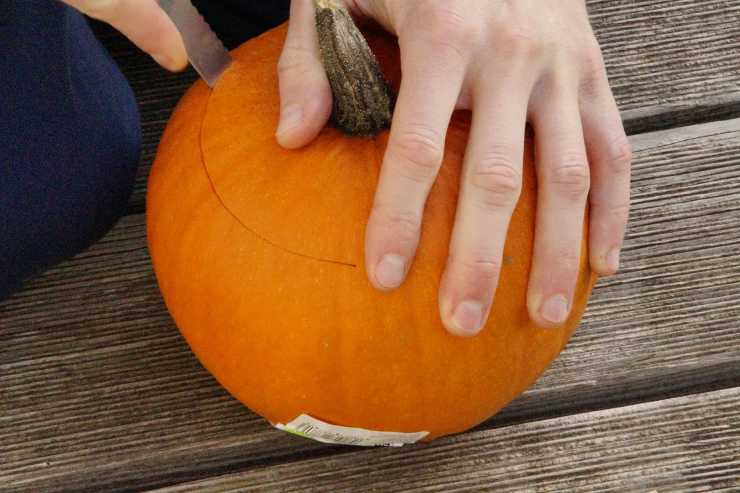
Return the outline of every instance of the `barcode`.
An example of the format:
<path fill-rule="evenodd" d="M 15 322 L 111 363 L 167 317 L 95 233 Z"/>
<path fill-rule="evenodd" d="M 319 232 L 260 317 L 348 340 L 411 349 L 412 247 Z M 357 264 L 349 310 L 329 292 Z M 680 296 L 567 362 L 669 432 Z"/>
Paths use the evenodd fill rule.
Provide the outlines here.
<path fill-rule="evenodd" d="M 280 424 L 274 425 L 279 429 L 300 435 L 304 437 L 327 443 L 343 445 L 368 446 L 391 446 L 395 447 L 416 442 L 427 436 L 428 432 L 406 433 L 383 432 L 335 425 L 327 423 L 304 414 L 287 424 Z"/>
<path fill-rule="evenodd" d="M 350 436 L 346 434 L 342 434 L 326 430 L 322 430 L 311 424 L 307 423 L 302 423 L 297 426 L 296 430 L 310 438 L 327 441 L 333 443 L 348 445 L 358 445 L 364 442 L 363 437 L 354 436 Z"/>

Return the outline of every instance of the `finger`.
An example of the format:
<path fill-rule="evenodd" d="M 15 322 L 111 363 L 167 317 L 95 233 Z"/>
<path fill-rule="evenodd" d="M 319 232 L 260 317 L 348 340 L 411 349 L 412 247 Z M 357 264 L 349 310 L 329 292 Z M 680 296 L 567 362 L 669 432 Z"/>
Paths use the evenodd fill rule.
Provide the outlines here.
<path fill-rule="evenodd" d="M 541 96 L 534 106 L 532 120 L 535 130 L 538 185 L 538 198 L 533 258 L 528 291 L 528 308 L 533 321 L 542 327 L 554 327 L 564 324 L 570 312 L 573 294 L 579 270 L 585 210 L 590 180 L 576 91 L 570 84 L 561 84 Z"/>
<path fill-rule="evenodd" d="M 520 194 L 522 182 L 522 165 L 527 106 L 531 87 L 520 80 L 503 80 L 499 73 L 498 77 L 487 77 L 488 81 L 496 81 L 475 94 L 475 110 L 469 143 L 464 163 L 461 192 L 450 248 L 450 253 L 440 290 L 440 309 L 442 320 L 451 333 L 462 336 L 472 336 L 479 332 L 487 319 L 499 278 L 504 247 L 512 214 Z"/>
<path fill-rule="evenodd" d="M 150 55 L 161 65 L 171 71 L 183 70 L 187 65 L 188 59 L 184 44 L 180 35 L 173 22 L 154 0 L 63 0 L 68 4 L 89 16 L 107 23 L 115 28 L 128 38 L 141 49 Z"/>
<path fill-rule="evenodd" d="M 401 39 L 401 58 L 403 77 L 387 148 L 366 235 L 366 263 L 370 282 L 379 289 L 394 289 L 402 284 L 417 248 L 424 205 L 442 161 L 447 130 L 463 81 L 465 65 L 458 51 L 424 42 L 410 35 L 408 43 Z"/>
<path fill-rule="evenodd" d="M 284 47 L 278 65 L 281 107 L 279 124 L 276 135 L 279 144 L 286 148 L 292 149 L 302 147 L 314 139 L 325 125 L 331 115 L 332 101 L 331 89 L 321 59 L 315 22 L 315 9 L 312 0 L 293 0 L 291 4 L 290 23 Z"/>
<path fill-rule="evenodd" d="M 589 235 L 590 261 L 593 270 L 601 275 L 611 275 L 619 270 L 620 255 L 629 213 L 632 151 L 622 124 L 621 118 L 606 77 L 607 73 L 603 72 L 591 86 L 594 90 L 582 95 L 581 102 L 581 116 L 592 175 L 592 186 L 590 194 L 590 231 Z"/>

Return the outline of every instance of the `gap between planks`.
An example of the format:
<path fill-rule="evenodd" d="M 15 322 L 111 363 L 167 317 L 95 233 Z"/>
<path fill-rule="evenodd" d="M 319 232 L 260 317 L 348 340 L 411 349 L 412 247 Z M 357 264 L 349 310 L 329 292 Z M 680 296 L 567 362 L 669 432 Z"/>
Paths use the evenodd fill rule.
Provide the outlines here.
<path fill-rule="evenodd" d="M 331 456 L 300 459 L 279 465 L 240 471 L 157 489 L 158 493 L 255 491 L 322 492 L 382 491 L 387 493 L 409 491 L 437 491 L 452 492 L 473 491 L 520 492 L 525 491 L 574 493 L 595 491 L 668 492 L 672 493 L 702 491 L 723 492 L 738 491 L 740 483 L 740 388 L 729 389 L 498 428 L 445 438 L 427 445 L 399 449 L 347 450 Z"/>

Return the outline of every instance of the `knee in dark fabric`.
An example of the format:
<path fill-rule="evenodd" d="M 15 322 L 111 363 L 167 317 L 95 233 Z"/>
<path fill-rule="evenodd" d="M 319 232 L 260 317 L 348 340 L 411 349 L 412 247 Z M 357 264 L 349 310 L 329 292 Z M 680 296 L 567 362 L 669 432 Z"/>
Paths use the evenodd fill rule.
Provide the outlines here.
<path fill-rule="evenodd" d="M 24 280 L 83 250 L 107 232 L 115 221 L 125 212 L 133 186 L 140 153 L 141 139 L 137 105 L 128 83 L 92 34 L 84 19 L 78 14 L 60 3 L 41 0 L 10 1 L 0 35 L 4 55 L 0 62 L 4 82 L 0 87 L 0 300 L 19 288 Z"/>

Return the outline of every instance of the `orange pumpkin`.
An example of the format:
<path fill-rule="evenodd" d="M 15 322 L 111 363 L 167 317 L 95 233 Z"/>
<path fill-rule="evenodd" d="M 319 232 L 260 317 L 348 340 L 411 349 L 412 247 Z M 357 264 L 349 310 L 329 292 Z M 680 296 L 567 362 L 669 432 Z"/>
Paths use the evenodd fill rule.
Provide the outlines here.
<path fill-rule="evenodd" d="M 368 217 L 387 140 L 387 131 L 373 138 L 349 137 L 330 125 L 307 148 L 291 151 L 279 148 L 274 136 L 280 110 L 276 66 L 287 30 L 282 26 L 244 44 L 233 53 L 235 61 L 212 91 L 200 80 L 187 92 L 167 125 L 150 178 L 148 201 L 148 232 L 151 255 L 163 296 L 174 320 L 197 357 L 236 398 L 273 423 L 287 423 L 304 414 L 335 425 L 391 432 L 429 432 L 425 440 L 465 430 L 487 419 L 531 385 L 560 352 L 579 322 L 595 279 L 588 266 L 585 237 L 573 312 L 565 327 L 555 330 L 538 329 L 529 319 L 525 305 L 535 222 L 536 182 L 529 139 L 525 157 L 523 193 L 514 214 L 505 249 L 504 266 L 490 319 L 481 334 L 469 340 L 452 336 L 443 327 L 438 314 L 437 295 L 455 213 L 461 165 L 470 123 L 469 113 L 456 112 L 449 129 L 443 166 L 427 203 L 419 251 L 405 285 L 393 293 L 382 293 L 370 287 L 363 262 L 364 227 Z M 373 28 L 365 33 L 392 87 L 397 87 L 401 75 L 396 39 Z"/>

